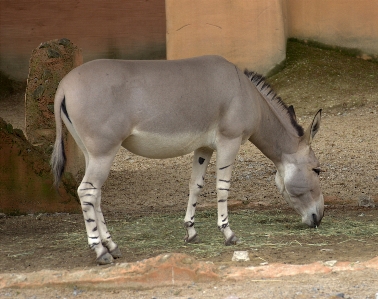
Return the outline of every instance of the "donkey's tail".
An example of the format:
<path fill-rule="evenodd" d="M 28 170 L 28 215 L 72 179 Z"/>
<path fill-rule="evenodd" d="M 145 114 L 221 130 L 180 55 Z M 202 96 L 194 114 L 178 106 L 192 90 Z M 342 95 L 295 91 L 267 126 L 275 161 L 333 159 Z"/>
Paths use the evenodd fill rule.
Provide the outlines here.
<path fill-rule="evenodd" d="M 64 171 L 66 162 L 66 158 L 64 148 L 63 136 L 62 131 L 62 123 L 61 114 L 62 104 L 64 103 L 65 99 L 63 88 L 59 85 L 55 96 L 54 105 L 54 109 L 56 128 L 56 138 L 50 162 L 51 167 L 54 178 L 54 185 L 56 189 L 58 189 L 61 178 Z"/>

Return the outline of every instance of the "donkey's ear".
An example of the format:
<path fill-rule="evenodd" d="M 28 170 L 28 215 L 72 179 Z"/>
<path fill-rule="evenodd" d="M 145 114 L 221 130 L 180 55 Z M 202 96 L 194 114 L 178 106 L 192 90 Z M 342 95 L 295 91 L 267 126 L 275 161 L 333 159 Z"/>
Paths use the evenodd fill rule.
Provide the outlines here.
<path fill-rule="evenodd" d="M 320 109 L 316 114 L 311 124 L 305 133 L 304 136 L 305 139 L 308 144 L 312 144 L 311 143 L 314 137 L 319 130 L 321 121 L 321 115 L 322 109 Z"/>
<path fill-rule="evenodd" d="M 293 105 L 290 105 L 288 108 L 289 114 L 291 114 L 295 120 L 297 120 L 295 112 Z"/>

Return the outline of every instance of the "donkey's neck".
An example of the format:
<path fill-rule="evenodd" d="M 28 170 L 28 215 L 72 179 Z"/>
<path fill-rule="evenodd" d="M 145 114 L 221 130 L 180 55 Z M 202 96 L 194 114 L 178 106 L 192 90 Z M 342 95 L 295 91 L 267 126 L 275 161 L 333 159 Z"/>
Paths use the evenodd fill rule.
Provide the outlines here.
<path fill-rule="evenodd" d="M 299 144 L 300 138 L 303 134 L 303 129 L 296 121 L 294 110 L 292 107 L 287 107 L 281 99 L 265 81 L 265 77 L 253 72 L 248 72 L 246 69 L 245 74 L 251 82 L 251 88 L 256 88 L 254 93 L 259 100 L 255 102 L 259 107 L 259 118 L 258 130 L 248 139 L 257 146 L 262 152 L 264 154 L 275 163 L 279 162 L 283 153 L 287 154 L 296 152 Z"/>
<path fill-rule="evenodd" d="M 288 120 L 284 118 L 279 113 L 286 113 L 286 111 L 277 112 L 277 110 L 269 105 L 269 102 L 261 101 L 261 107 L 259 128 L 249 139 L 259 150 L 275 164 L 280 163 L 283 154 L 288 154 L 295 153 L 298 149 L 300 138 L 291 124 L 286 121 Z"/>

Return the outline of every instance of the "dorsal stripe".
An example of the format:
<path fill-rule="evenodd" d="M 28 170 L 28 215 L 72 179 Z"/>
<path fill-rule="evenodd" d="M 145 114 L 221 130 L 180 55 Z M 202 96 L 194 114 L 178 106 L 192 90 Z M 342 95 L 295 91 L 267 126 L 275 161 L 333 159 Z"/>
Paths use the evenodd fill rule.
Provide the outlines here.
<path fill-rule="evenodd" d="M 275 109 L 277 113 L 281 115 L 285 118 L 289 120 L 291 124 L 296 131 L 299 136 L 303 136 L 304 132 L 303 127 L 298 124 L 296 120 L 296 117 L 294 113 L 291 109 L 288 109 L 288 107 L 282 100 L 274 91 L 271 87 L 265 80 L 263 76 L 257 73 L 246 70 L 243 72 L 256 87 L 259 92 L 263 95 L 264 99 L 269 100 L 272 105 Z"/>

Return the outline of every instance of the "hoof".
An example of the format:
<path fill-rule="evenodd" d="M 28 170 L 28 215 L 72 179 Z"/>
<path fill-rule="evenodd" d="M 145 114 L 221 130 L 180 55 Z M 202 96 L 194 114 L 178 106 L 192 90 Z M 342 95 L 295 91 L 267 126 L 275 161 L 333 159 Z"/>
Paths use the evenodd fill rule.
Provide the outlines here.
<path fill-rule="evenodd" d="M 121 258 L 122 256 L 120 249 L 119 250 L 118 245 L 115 249 L 109 252 L 114 259 Z"/>
<path fill-rule="evenodd" d="M 112 255 L 107 252 L 105 253 L 99 257 L 98 257 L 96 261 L 97 261 L 98 265 L 105 265 L 113 263 L 113 259 Z"/>
<path fill-rule="evenodd" d="M 235 245 L 239 242 L 239 238 L 236 237 L 235 234 L 232 234 L 230 238 L 225 241 L 225 244 L 226 246 Z"/>
<path fill-rule="evenodd" d="M 198 236 L 197 235 L 196 233 L 195 235 L 190 238 L 189 239 L 188 234 L 184 239 L 185 243 L 189 243 L 196 244 L 200 243 L 200 240 Z"/>

